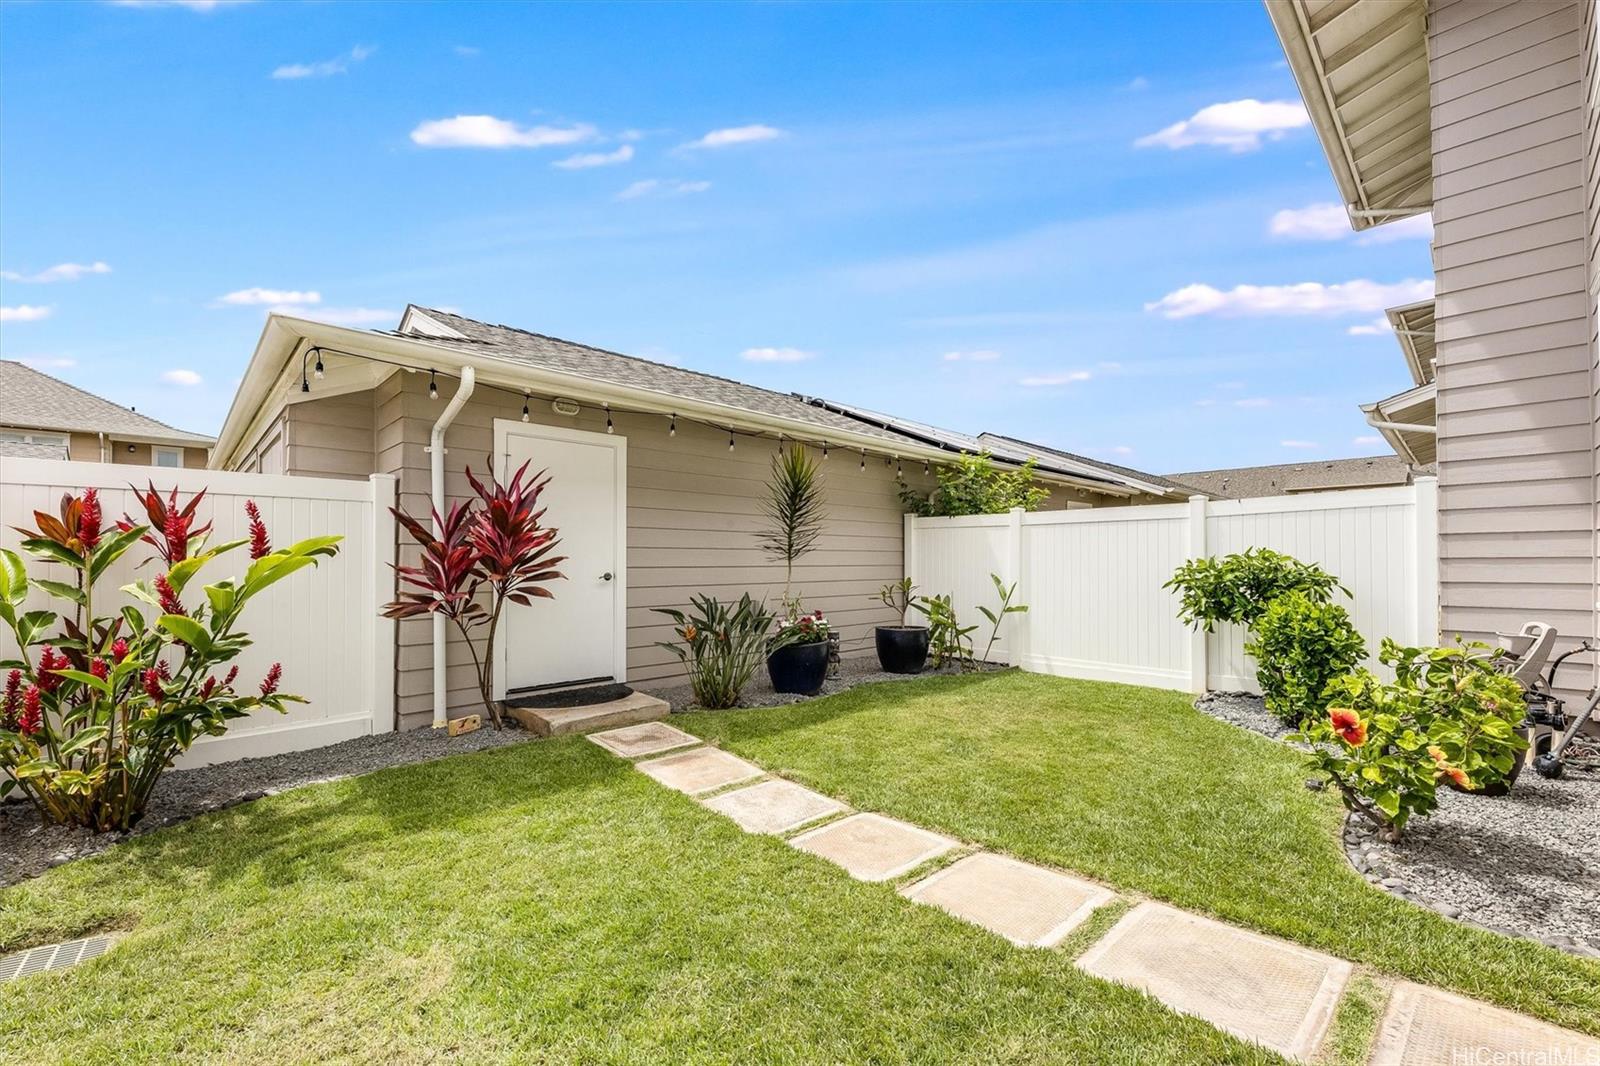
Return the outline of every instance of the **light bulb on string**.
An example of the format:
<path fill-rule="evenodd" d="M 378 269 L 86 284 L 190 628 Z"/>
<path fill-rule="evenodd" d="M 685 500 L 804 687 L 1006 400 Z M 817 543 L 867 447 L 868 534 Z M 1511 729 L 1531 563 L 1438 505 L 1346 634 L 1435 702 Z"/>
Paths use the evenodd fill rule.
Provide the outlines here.
<path fill-rule="evenodd" d="M 861 458 L 859 468 L 863 473 L 866 469 L 866 451 L 863 449 L 861 453 Z"/>
<path fill-rule="evenodd" d="M 605 404 L 606 418 L 606 432 L 610 434 L 614 433 L 614 426 L 611 413 L 609 408 L 609 404 Z"/>
<path fill-rule="evenodd" d="M 314 366 L 314 378 L 320 381 L 324 379 L 325 369 L 320 349 L 317 349 L 317 361 Z"/>
<path fill-rule="evenodd" d="M 896 475 L 897 479 L 903 478 L 903 467 L 898 457 L 896 457 Z"/>
<path fill-rule="evenodd" d="M 675 437 L 676 433 L 676 416 L 675 413 L 670 416 L 669 427 L 669 437 Z"/>
<path fill-rule="evenodd" d="M 428 392 L 431 400 L 438 400 L 438 390 L 436 382 L 436 371 L 430 369 Z"/>
<path fill-rule="evenodd" d="M 525 423 L 529 422 L 531 415 L 529 403 L 529 394 L 525 392 L 524 397 L 524 402 L 521 413 L 521 420 Z"/>
<path fill-rule="evenodd" d="M 822 458 L 825 462 L 828 459 L 829 451 L 828 445 L 825 441 L 822 450 Z"/>
<path fill-rule="evenodd" d="M 729 452 L 733 452 L 735 449 L 735 439 L 733 431 L 731 429 L 728 441 L 728 448 Z"/>

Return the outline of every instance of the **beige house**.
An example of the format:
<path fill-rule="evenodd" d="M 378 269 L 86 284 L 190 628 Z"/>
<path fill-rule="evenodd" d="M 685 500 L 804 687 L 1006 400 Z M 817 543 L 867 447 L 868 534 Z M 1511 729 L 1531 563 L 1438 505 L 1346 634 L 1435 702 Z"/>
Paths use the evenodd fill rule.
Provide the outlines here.
<path fill-rule="evenodd" d="M 204 468 L 214 438 L 179 430 L 62 381 L 17 361 L 0 360 L 0 455 L 181 468 Z"/>
<path fill-rule="evenodd" d="M 1405 458 L 1392 455 L 1192 471 L 1166 475 L 1167 480 L 1215 499 L 1246 499 L 1409 485 L 1420 475 L 1432 475 L 1431 468 L 1415 466 Z"/>
<path fill-rule="evenodd" d="M 1596 299 L 1600 291 L 1600 79 L 1593 0 L 1268 0 L 1268 7 L 1356 230 L 1430 210 L 1434 219 L 1435 300 L 1389 312 L 1416 386 L 1364 409 L 1400 454 L 1419 462 L 1435 456 L 1438 464 L 1440 630 L 1483 639 L 1534 618 L 1556 625 L 1568 639 L 1596 636 L 1600 431 L 1597 427 Z"/>
<path fill-rule="evenodd" d="M 267 323 L 211 457 L 214 468 L 342 479 L 395 474 L 402 508 L 416 516 L 468 494 L 465 469 L 512 468 L 527 460 L 553 477 L 545 499 L 569 559 L 557 599 L 511 610 L 500 677 L 507 691 L 614 677 L 644 687 L 681 681 L 681 666 L 655 642 L 671 637 L 670 624 L 651 608 L 685 605 L 695 592 L 733 599 L 747 591 L 775 601 L 782 588 L 782 568 L 759 551 L 755 536 L 771 458 L 781 446 L 802 443 L 823 459 L 829 521 L 818 547 L 797 569 L 796 584 L 809 608 L 821 608 L 842 631 L 845 655 L 871 655 L 871 628 L 892 618 L 875 594 L 903 574 L 903 513 L 897 482 L 923 488 L 933 484 L 932 468 L 966 451 L 990 450 L 1003 465 L 1037 456 L 1052 508 L 1105 506 L 1191 494 L 1162 478 L 1000 438 L 973 437 L 828 401 L 788 394 L 438 311 L 411 306 L 394 331 L 364 331 L 272 314 Z M 445 637 L 436 645 L 431 621 L 419 618 L 398 626 L 397 705 L 402 728 L 423 726 L 478 702 L 466 647 Z M 435 651 L 445 656 L 436 691 Z"/>

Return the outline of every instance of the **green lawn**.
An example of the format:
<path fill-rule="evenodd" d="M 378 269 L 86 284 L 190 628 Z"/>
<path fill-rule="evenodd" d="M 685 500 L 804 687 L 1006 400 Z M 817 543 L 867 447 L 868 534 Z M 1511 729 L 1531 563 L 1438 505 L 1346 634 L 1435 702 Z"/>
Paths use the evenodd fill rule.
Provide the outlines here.
<path fill-rule="evenodd" d="M 1016 856 L 1085 873 L 1115 885 L 1307 944 L 1393 974 L 1451 989 L 1600 1035 L 1600 963 L 1460 925 L 1369 887 L 1347 864 L 1337 840 L 1343 811 L 1332 795 L 1305 790 L 1302 760 L 1289 749 L 1197 713 L 1183 694 L 1011 672 L 860 687 L 832 698 L 774 709 L 693 714 L 680 720 L 686 729 L 858 807 L 888 813 Z"/>
<path fill-rule="evenodd" d="M 1026 951 L 767 838 L 753 837 L 580 739 L 531 743 L 299 790 L 142 837 L 99 858 L 66 865 L 0 894 L 0 949 L 25 946 L 112 925 L 126 934 L 109 955 L 76 969 L 0 985 L 0 1062 L 686 1062 L 741 1063 L 1252 1062 L 1271 1057 L 1130 992 L 1077 974 L 1065 952 Z M 964 683 L 862 694 L 832 704 L 835 730 L 874 700 L 905 700 L 913 720 L 930 704 L 977 690 Z M 700 719 L 696 726 L 750 732 L 759 716 Z M 826 737 L 829 712 L 819 709 L 809 732 Z"/>

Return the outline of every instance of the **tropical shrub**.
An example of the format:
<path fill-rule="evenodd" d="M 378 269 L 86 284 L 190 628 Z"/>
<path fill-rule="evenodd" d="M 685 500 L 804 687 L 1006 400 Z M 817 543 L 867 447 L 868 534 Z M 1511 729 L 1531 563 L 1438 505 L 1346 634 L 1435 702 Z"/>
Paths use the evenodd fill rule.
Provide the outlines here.
<path fill-rule="evenodd" d="M 1031 458 L 1015 470 L 1003 470 L 996 467 L 988 451 L 976 455 L 962 453 L 953 467 L 939 467 L 936 473 L 938 484 L 929 494 L 920 493 L 902 482 L 899 487 L 899 497 L 909 512 L 922 516 L 952 516 L 1005 513 L 1017 507 L 1034 512 L 1049 496 L 1049 490 L 1033 481 L 1037 462 Z"/>
<path fill-rule="evenodd" d="M 283 668 L 274 662 L 254 693 L 238 691 L 236 658 L 252 641 L 238 626 L 247 602 L 272 584 L 337 552 L 338 537 L 317 537 L 274 551 L 254 503 L 247 503 L 250 538 L 207 547 L 208 526 L 193 527 L 197 496 L 180 508 L 175 489 L 165 501 L 152 487 L 141 499 L 159 527 L 124 520 L 108 530 L 95 489 L 62 496 L 58 516 L 34 511 L 36 530 L 23 530 L 22 551 L 38 562 L 60 564 L 72 575 L 68 582 L 29 574 L 22 554 L 0 549 L 0 619 L 11 632 L 20 656 L 0 663 L 5 678 L 0 702 L 0 798 L 19 790 L 49 822 L 78 825 L 96 831 L 127 830 L 140 819 L 161 773 L 201 735 L 223 735 L 229 722 L 262 708 L 281 712 L 302 698 L 279 691 Z M 99 583 L 110 566 L 141 541 L 153 547 L 165 570 L 122 589 L 142 604 L 105 613 Z M 212 560 L 247 543 L 251 561 L 242 578 L 221 580 L 184 599 L 200 570 Z M 59 611 L 24 607 L 31 587 L 63 605 Z"/>
<path fill-rule="evenodd" d="M 913 608 L 924 614 L 929 621 L 929 648 L 936 669 L 953 663 L 965 670 L 973 665 L 973 644 L 971 635 L 979 626 L 961 626 L 954 609 L 951 594 L 922 597 L 913 603 Z"/>
<path fill-rule="evenodd" d="M 1286 592 L 1299 591 L 1314 603 L 1329 603 L 1335 588 L 1350 596 L 1337 579 L 1314 564 L 1303 563 L 1290 556 L 1267 549 L 1252 549 L 1220 558 L 1209 557 L 1187 560 L 1162 587 L 1179 591 L 1179 619 L 1187 625 L 1201 626 L 1210 633 L 1218 622 L 1235 623 L 1251 628 L 1273 600 Z"/>
<path fill-rule="evenodd" d="M 1000 598 L 999 606 L 995 611 L 980 605 L 977 610 L 993 625 L 983 656 L 983 661 L 988 662 L 992 648 L 999 638 L 998 631 L 1002 622 L 1007 615 L 1018 613 L 1026 613 L 1029 609 L 1027 605 L 1012 603 L 1017 587 L 1016 581 L 1007 587 L 998 574 L 990 573 L 991 580 Z"/>
<path fill-rule="evenodd" d="M 1367 654 L 1365 643 L 1342 606 L 1318 601 L 1298 588 L 1273 598 L 1255 622 L 1252 639 L 1243 649 L 1257 660 L 1257 677 L 1268 709 L 1285 721 L 1296 725 L 1309 716 L 1319 713 L 1328 705 L 1325 690 L 1329 683 L 1348 674 Z"/>
<path fill-rule="evenodd" d="M 796 445 L 773 457 L 767 496 L 761 505 L 768 526 L 757 536 L 763 550 L 769 557 L 785 564 L 785 583 L 783 601 L 791 618 L 797 617 L 798 598 L 791 598 L 793 569 L 796 562 L 815 548 L 827 516 L 823 508 L 823 491 L 818 464 L 802 446 Z"/>
<path fill-rule="evenodd" d="M 654 609 L 673 620 L 678 642 L 656 642 L 672 653 L 684 664 L 696 703 L 708 709 L 722 709 L 737 705 L 742 690 L 767 653 L 768 635 L 774 620 L 773 614 L 746 593 L 731 607 L 710 596 L 698 595 L 691 598 L 692 613 L 670 608 Z"/>
<path fill-rule="evenodd" d="M 1521 690 L 1514 680 L 1496 671 L 1489 646 L 1477 642 L 1450 648 L 1405 648 L 1386 638 L 1378 656 L 1397 675 L 1391 684 L 1362 669 L 1330 685 L 1327 715 L 1312 719 L 1297 738 L 1311 743 L 1308 760 L 1334 784 L 1347 808 L 1377 827 L 1385 839 L 1397 840 L 1410 817 L 1430 814 L 1437 806 L 1436 788 L 1442 779 L 1467 790 L 1485 790 L 1506 784 L 1526 743 L 1516 730 L 1526 712 Z"/>
<path fill-rule="evenodd" d="M 899 624 L 902 628 L 906 626 L 907 613 L 915 601 L 916 586 L 910 577 L 906 577 L 897 582 L 887 583 L 881 587 L 876 598 L 899 616 Z"/>
<path fill-rule="evenodd" d="M 506 483 L 494 478 L 492 474 L 487 485 L 465 470 L 474 498 L 452 505 L 446 516 L 431 511 L 431 524 L 422 523 L 394 507 L 390 511 L 421 549 L 420 566 L 395 566 L 401 582 L 416 591 L 402 592 L 381 611 L 386 617 L 399 619 L 437 614 L 450 620 L 462 635 L 472 657 L 481 700 L 497 729 L 503 724 L 499 703 L 493 698 L 495 637 L 506 603 L 529 606 L 534 598 L 554 598 L 546 583 L 565 577 L 555 568 L 567 558 L 551 555 L 559 542 L 557 529 L 543 525 L 544 510 L 538 508 L 539 497 L 551 479 L 543 473 L 527 478 L 528 463 L 523 464 Z M 486 627 L 481 655 L 476 644 L 477 631 Z"/>

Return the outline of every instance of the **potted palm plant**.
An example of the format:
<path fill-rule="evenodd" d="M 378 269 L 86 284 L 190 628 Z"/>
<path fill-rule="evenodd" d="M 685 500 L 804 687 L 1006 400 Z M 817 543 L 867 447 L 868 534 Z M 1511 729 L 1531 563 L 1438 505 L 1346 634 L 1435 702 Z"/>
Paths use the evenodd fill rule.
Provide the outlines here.
<path fill-rule="evenodd" d="M 799 444 L 775 455 L 763 512 L 768 524 L 759 537 L 766 555 L 785 564 L 783 607 L 767 658 L 769 676 L 776 692 L 811 694 L 819 692 L 827 675 L 829 626 L 820 611 L 806 615 L 792 586 L 794 563 L 814 549 L 826 517 L 822 505 L 822 488 L 817 464 Z"/>
<path fill-rule="evenodd" d="M 887 672 L 903 674 L 917 674 L 923 669 L 929 652 L 929 630 L 926 626 L 906 625 L 907 613 L 915 600 L 916 587 L 908 576 L 900 581 L 886 584 L 880 589 L 877 599 L 899 615 L 899 625 L 875 627 L 875 645 L 881 668 Z"/>

